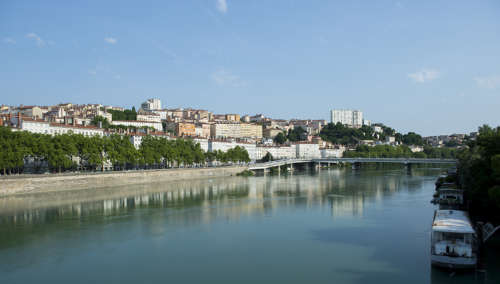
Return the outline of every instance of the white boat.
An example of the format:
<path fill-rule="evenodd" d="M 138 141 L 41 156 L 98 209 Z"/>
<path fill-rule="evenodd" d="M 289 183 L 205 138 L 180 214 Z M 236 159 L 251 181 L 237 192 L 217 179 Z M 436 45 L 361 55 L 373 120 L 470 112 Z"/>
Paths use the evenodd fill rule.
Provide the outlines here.
<path fill-rule="evenodd" d="M 463 197 L 463 190 L 455 188 L 448 188 L 444 187 L 446 188 L 441 188 L 436 191 L 435 197 L 432 201 L 432 203 L 439 204 L 439 209 L 459 209 L 463 206 L 464 202 Z"/>
<path fill-rule="evenodd" d="M 435 266 L 451 268 L 476 268 L 477 257 L 476 234 L 468 215 L 467 212 L 458 210 L 436 210 L 434 216 L 432 227 L 431 246 L 431 264 Z"/>

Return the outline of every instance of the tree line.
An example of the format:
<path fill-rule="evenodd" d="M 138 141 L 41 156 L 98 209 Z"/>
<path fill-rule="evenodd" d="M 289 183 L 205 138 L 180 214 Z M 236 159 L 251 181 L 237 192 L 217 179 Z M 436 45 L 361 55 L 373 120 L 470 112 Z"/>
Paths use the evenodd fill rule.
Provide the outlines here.
<path fill-rule="evenodd" d="M 425 144 L 422 136 L 414 132 L 409 132 L 406 134 L 397 133 L 394 129 L 381 124 L 377 124 L 383 131 L 379 133 L 374 131 L 372 127 L 365 125 L 359 128 L 354 128 L 348 127 L 340 123 L 332 124 L 334 123 L 329 123 L 321 130 L 320 135 L 323 140 L 331 142 L 335 144 L 350 145 L 356 145 L 361 140 L 373 140 L 384 141 L 387 137 L 391 136 L 395 137 L 395 141 L 405 145 L 415 145 L 422 146 Z"/>
<path fill-rule="evenodd" d="M 367 158 L 428 158 L 451 159 L 456 158 L 458 154 L 459 150 L 452 148 L 437 148 L 429 146 L 424 146 L 423 151 L 419 152 L 412 152 L 408 146 L 402 145 L 398 146 L 382 145 L 377 145 L 372 147 L 365 145 L 356 146 L 356 150 L 345 151 L 343 157 L 350 158 L 354 157 Z"/>
<path fill-rule="evenodd" d="M 488 124 L 479 128 L 477 139 L 468 141 L 468 147 L 461 152 L 458 156 L 459 161 L 457 169 L 458 171 L 458 182 L 461 188 L 465 190 L 465 198 L 470 201 L 470 213 L 477 219 L 486 220 L 500 225 L 500 126 L 496 128 L 491 128 Z"/>
<path fill-rule="evenodd" d="M 127 109 L 124 110 L 124 111 L 108 109 L 107 112 L 112 114 L 112 120 L 133 120 L 135 121 L 137 117 L 137 113 L 134 106 L 133 106 L 131 110 Z"/>
<path fill-rule="evenodd" d="M 228 163 L 249 162 L 250 158 L 246 149 L 238 146 L 227 151 L 205 152 L 201 149 L 200 145 L 192 140 L 184 139 L 169 140 L 161 137 L 144 136 L 140 146 L 137 150 L 127 136 L 113 135 L 101 137 L 96 135 L 90 137 L 79 134 L 65 134 L 52 136 L 44 134 L 39 134 L 22 131 L 13 131 L 6 127 L 0 127 L 0 175 L 23 173 L 27 170 L 25 160 L 30 160 L 34 172 L 43 172 L 47 167 L 52 172 L 59 172 L 79 170 L 84 171 L 93 171 L 102 170 L 109 165 L 113 170 L 144 169 L 201 166 L 205 166 L 210 162 Z"/>

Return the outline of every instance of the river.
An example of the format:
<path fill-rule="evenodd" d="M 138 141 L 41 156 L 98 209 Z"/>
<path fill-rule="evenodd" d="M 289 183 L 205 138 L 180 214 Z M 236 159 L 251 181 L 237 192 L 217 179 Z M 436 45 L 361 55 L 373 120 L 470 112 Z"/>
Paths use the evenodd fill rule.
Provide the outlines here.
<path fill-rule="evenodd" d="M 136 185 L 117 188 L 24 195 L 0 198 L 0 283 L 315 283 L 500 283 L 500 244 L 490 244 L 485 253 L 485 272 L 452 273 L 430 267 L 430 229 L 434 207 L 430 202 L 434 189 L 434 180 L 444 169 L 414 167 L 410 173 L 403 168 L 331 169 L 310 173 L 296 173 L 287 176 L 237 177 L 184 181 L 161 184 Z"/>

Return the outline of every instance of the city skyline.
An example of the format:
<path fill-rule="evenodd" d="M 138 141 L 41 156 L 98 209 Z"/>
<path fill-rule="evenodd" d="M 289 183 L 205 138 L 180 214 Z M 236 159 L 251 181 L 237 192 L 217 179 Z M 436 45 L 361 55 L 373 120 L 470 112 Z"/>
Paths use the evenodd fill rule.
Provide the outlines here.
<path fill-rule="evenodd" d="M 1 3 L 0 32 L 0 81 L 1 105 L 51 105 L 66 102 L 83 104 L 94 103 L 138 108 L 145 98 L 159 97 L 168 108 L 183 107 L 207 109 L 217 113 L 263 114 L 274 118 L 329 119 L 330 109 L 360 109 L 373 122 L 381 122 L 402 132 L 414 131 L 425 136 L 476 131 L 481 124 L 499 125 L 498 107 L 500 103 L 500 56 L 500 40 L 495 36 L 500 26 L 500 4 L 494 1 L 471 3 L 463 1 L 448 3 L 393 1 L 375 3 L 335 2 L 294 3 L 282 1 L 248 3 L 229 1 L 184 1 L 180 3 L 152 3 L 145 5 L 91 2 L 77 4 L 61 2 L 57 5 L 8 1 Z"/>

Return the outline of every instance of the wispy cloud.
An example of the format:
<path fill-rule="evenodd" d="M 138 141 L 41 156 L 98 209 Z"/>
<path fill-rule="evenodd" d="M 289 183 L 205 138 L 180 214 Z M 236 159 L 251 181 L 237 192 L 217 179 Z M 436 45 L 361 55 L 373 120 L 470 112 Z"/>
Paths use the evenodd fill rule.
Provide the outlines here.
<path fill-rule="evenodd" d="M 225 69 L 221 68 L 214 72 L 213 72 L 211 76 L 213 81 L 220 86 L 242 87 L 247 85 L 247 83 L 238 76 Z"/>
<path fill-rule="evenodd" d="M 45 46 L 46 43 L 45 42 L 41 37 L 34 33 L 28 33 L 26 36 L 27 38 L 35 40 L 36 44 L 40 47 Z"/>
<path fill-rule="evenodd" d="M 228 8 L 227 5 L 227 1 L 225 0 L 216 0 L 216 7 L 218 11 L 222 13 L 226 13 Z"/>
<path fill-rule="evenodd" d="M 500 75 L 490 75 L 492 76 L 478 77 L 474 78 L 479 87 L 491 89 L 496 89 L 494 88 L 500 87 Z"/>
<path fill-rule="evenodd" d="M 3 42 L 6 43 L 11 44 L 15 44 L 16 42 L 14 39 L 10 38 L 6 37 L 8 38 L 4 38 Z"/>
<path fill-rule="evenodd" d="M 110 44 L 115 44 L 117 43 L 117 39 L 112 37 L 107 37 L 103 39 L 106 40 L 104 41 Z"/>
<path fill-rule="evenodd" d="M 97 71 L 95 70 L 90 70 L 87 72 L 91 75 L 96 75 L 97 73 Z"/>
<path fill-rule="evenodd" d="M 408 77 L 414 81 L 418 83 L 423 83 L 437 79 L 440 75 L 440 72 L 434 69 L 423 69 L 419 71 L 416 71 L 418 72 L 408 74 Z"/>

